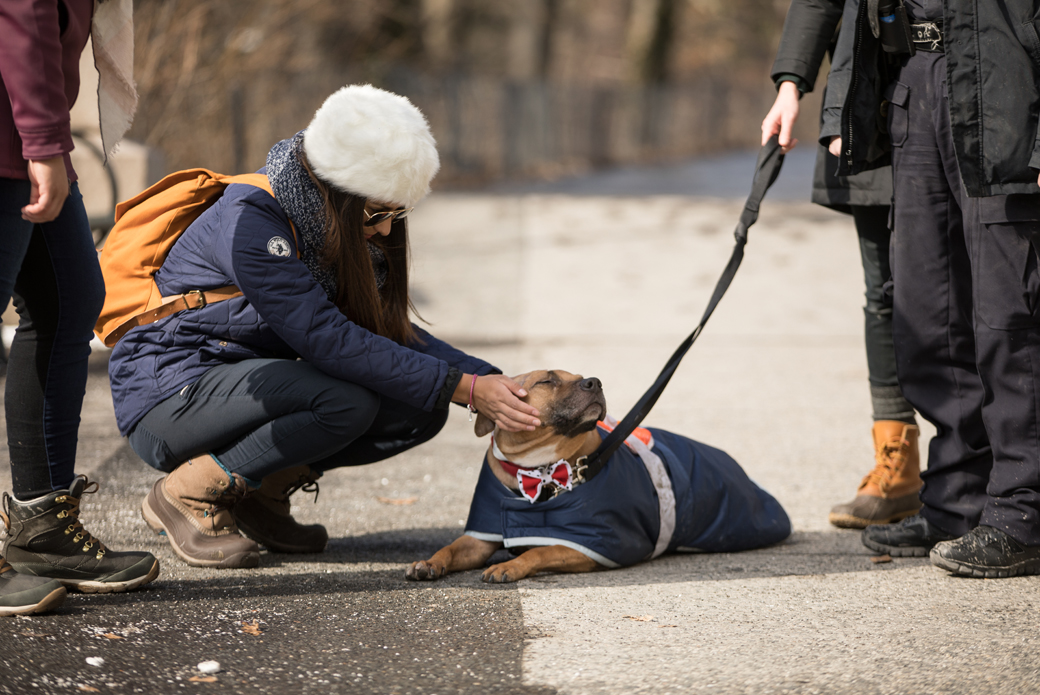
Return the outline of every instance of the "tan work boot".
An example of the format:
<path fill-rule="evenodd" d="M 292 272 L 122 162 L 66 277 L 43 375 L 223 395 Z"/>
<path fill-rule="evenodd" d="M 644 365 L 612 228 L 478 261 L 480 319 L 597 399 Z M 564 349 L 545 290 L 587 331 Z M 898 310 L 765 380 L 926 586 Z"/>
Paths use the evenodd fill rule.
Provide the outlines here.
<path fill-rule="evenodd" d="M 283 470 L 263 478 L 260 488 L 234 507 L 232 513 L 242 534 L 262 544 L 272 551 L 287 553 L 318 553 L 323 551 L 328 541 L 328 533 L 322 525 L 301 525 L 291 517 L 290 496 L 299 489 L 315 493 L 316 500 L 318 489 L 317 480 L 322 476 L 305 465 Z"/>
<path fill-rule="evenodd" d="M 894 523 L 917 513 L 922 506 L 917 493 L 922 486 L 918 445 L 919 427 L 898 421 L 876 421 L 873 428 L 876 463 L 875 467 L 862 481 L 853 502 L 833 506 L 829 517 L 830 524 L 843 528 L 864 528 L 869 525 Z"/>
<path fill-rule="evenodd" d="M 236 474 L 228 474 L 211 455 L 203 455 L 182 464 L 170 474 L 156 482 L 142 505 L 143 518 L 156 533 L 165 533 L 175 553 L 191 566 L 226 568 L 246 568 L 259 566 L 259 548 L 256 543 L 241 536 L 230 511 L 249 491 L 245 481 Z"/>

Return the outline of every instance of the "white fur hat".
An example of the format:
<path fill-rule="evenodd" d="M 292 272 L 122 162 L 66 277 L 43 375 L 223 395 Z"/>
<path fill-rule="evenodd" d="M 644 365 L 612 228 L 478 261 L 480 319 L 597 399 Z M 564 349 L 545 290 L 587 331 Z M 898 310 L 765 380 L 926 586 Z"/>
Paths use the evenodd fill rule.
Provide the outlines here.
<path fill-rule="evenodd" d="M 349 85 L 332 94 L 318 110 L 304 134 L 304 151 L 315 174 L 324 181 L 342 190 L 386 203 L 412 207 L 429 193 L 431 180 L 439 169 L 439 160 L 434 139 L 424 116 L 407 98 L 369 85 Z"/>

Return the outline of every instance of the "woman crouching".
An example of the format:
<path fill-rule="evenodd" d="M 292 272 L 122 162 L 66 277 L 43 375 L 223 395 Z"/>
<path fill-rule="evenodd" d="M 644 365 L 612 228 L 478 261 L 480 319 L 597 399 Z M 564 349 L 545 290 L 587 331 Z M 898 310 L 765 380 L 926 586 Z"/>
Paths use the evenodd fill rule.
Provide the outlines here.
<path fill-rule="evenodd" d="M 272 147 L 265 168 L 273 194 L 246 184 L 229 184 L 222 197 L 183 232 L 154 278 L 163 297 L 234 285 L 243 295 L 132 329 L 116 345 L 109 361 L 112 389 L 119 428 L 145 462 L 169 474 L 157 482 L 143 503 L 143 517 L 156 532 L 165 531 L 175 552 L 191 566 L 254 567 L 260 562 L 257 542 L 279 552 L 321 552 L 329 538 L 323 526 L 302 526 L 290 517 L 289 494 L 317 480 L 326 470 L 381 461 L 431 439 L 445 425 L 449 403 L 470 404 L 508 430 L 533 429 L 539 412 L 519 400 L 523 389 L 491 365 L 433 337 L 409 321 L 407 214 L 426 194 L 439 165 L 434 141 L 424 117 L 406 98 L 367 85 L 345 87 L 327 99 L 306 130 Z"/>

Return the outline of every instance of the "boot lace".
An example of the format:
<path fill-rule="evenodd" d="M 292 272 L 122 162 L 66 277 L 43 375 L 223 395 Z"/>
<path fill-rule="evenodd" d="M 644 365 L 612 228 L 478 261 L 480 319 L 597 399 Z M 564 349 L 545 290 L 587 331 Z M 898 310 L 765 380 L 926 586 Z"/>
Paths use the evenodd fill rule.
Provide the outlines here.
<path fill-rule="evenodd" d="M 72 540 L 77 544 L 85 539 L 81 552 L 88 553 L 97 545 L 96 559 L 102 559 L 107 550 L 103 543 L 86 530 L 79 519 L 79 506 L 81 497 L 75 497 L 65 494 L 55 498 L 56 503 L 67 504 L 68 508 L 57 513 L 57 518 L 62 519 L 71 518 L 72 522 L 65 528 L 65 535 L 76 533 Z M 85 484 L 81 494 L 94 494 L 99 490 L 99 484 L 95 481 L 90 481 L 84 476 Z"/>
<path fill-rule="evenodd" d="M 231 484 L 222 492 L 214 503 L 204 512 L 204 516 L 214 516 L 221 511 L 229 511 L 252 492 L 248 487 L 243 479 L 236 474 L 232 474 L 232 479 Z"/>
<path fill-rule="evenodd" d="M 320 490 L 319 483 L 315 480 L 310 480 L 306 477 L 302 477 L 295 483 L 286 488 L 284 494 L 286 498 L 298 491 L 314 494 L 314 501 L 316 504 Z"/>
<path fill-rule="evenodd" d="M 4 574 L 8 572 L 14 571 L 14 568 L 0 555 L 0 575 Z"/>
<path fill-rule="evenodd" d="M 901 471 L 906 462 L 909 449 L 909 442 L 901 436 L 896 436 L 881 445 L 876 452 L 876 465 L 864 478 L 860 485 L 861 489 L 871 483 L 875 483 L 883 493 L 887 493 L 891 487 L 893 480 Z"/>

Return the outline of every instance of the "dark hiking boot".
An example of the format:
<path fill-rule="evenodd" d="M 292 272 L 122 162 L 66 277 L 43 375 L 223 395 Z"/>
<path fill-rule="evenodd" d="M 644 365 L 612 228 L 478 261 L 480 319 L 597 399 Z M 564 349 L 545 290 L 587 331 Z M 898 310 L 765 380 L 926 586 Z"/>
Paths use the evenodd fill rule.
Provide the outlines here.
<path fill-rule="evenodd" d="M 899 523 L 883 525 L 871 525 L 863 530 L 861 540 L 866 547 L 880 553 L 886 553 L 894 557 L 925 557 L 936 543 L 951 540 L 956 537 L 937 528 L 920 515 L 915 515 L 905 519 Z"/>
<path fill-rule="evenodd" d="M 58 490 L 33 500 L 22 502 L 5 493 L 3 499 L 9 536 L 5 547 L 6 560 L 20 573 L 56 579 L 66 586 L 88 593 L 108 593 L 129 591 L 154 580 L 159 574 L 159 563 L 150 552 L 117 552 L 109 549 L 84 528 L 79 519 L 81 496 L 97 492 L 98 482 L 89 482 L 85 476 L 77 476 L 68 490 Z"/>
<path fill-rule="evenodd" d="M 204 455 L 182 464 L 166 477 L 157 481 L 143 503 L 142 514 L 149 526 L 158 533 L 165 533 L 174 552 L 191 566 L 222 568 L 250 568 L 259 566 L 259 548 L 256 543 L 241 536 L 230 510 L 250 492 L 241 476 L 227 473 L 212 456 Z"/>
<path fill-rule="evenodd" d="M 898 421 L 876 421 L 873 428 L 876 465 L 861 482 L 853 501 L 833 507 L 829 516 L 829 523 L 842 528 L 864 528 L 872 524 L 888 524 L 897 522 L 918 512 L 922 506 L 917 493 L 921 487 L 918 439 L 919 427 Z"/>
<path fill-rule="evenodd" d="M 0 616 L 26 615 L 46 612 L 56 609 L 64 602 L 67 592 L 59 580 L 18 573 L 0 556 Z"/>
<path fill-rule="evenodd" d="M 929 553 L 932 564 L 960 576 L 984 578 L 1000 578 L 1040 574 L 1040 547 L 1024 546 L 999 529 L 987 526 L 979 526 L 960 538 L 936 544 Z"/>
<path fill-rule="evenodd" d="M 318 553 L 323 551 L 328 541 L 328 533 L 323 525 L 300 525 L 291 515 L 290 496 L 297 491 L 314 492 L 317 500 L 319 473 L 313 471 L 307 466 L 297 466 L 276 473 L 263 478 L 260 488 L 235 506 L 232 513 L 241 533 L 275 552 L 290 553 Z"/>

